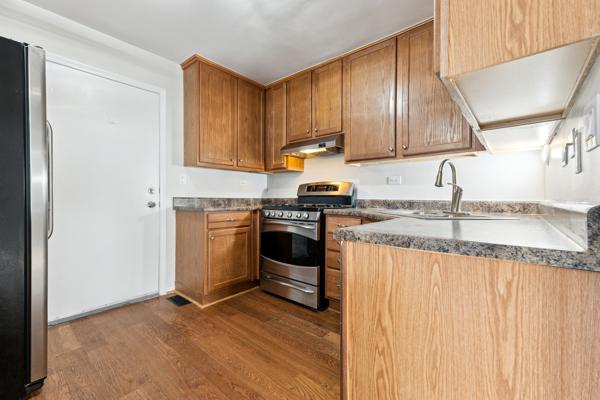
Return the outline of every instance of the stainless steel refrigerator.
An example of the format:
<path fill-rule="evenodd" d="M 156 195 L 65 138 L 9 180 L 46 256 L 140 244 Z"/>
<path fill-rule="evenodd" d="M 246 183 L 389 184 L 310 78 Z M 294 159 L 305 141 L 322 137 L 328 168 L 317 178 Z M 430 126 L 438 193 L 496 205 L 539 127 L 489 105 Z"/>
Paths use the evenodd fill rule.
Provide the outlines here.
<path fill-rule="evenodd" d="M 47 242 L 52 230 L 51 160 L 51 133 L 46 124 L 45 70 L 45 52 L 39 48 L 0 37 L 0 399 L 21 399 L 42 386 L 47 373 Z"/>

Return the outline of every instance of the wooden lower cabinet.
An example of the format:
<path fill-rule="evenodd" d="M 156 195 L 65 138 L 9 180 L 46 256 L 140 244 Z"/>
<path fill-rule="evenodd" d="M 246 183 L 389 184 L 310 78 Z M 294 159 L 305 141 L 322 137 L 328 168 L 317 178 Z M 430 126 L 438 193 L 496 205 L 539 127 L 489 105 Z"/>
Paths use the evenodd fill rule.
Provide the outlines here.
<path fill-rule="evenodd" d="M 347 400 L 424 399 L 437 400 L 493 399 L 538 399 L 553 400 L 597 398 L 600 388 L 598 373 L 600 367 L 600 273 L 543 266 L 512 261 L 453 255 L 346 241 L 343 246 L 342 339 L 343 398 Z"/>
<path fill-rule="evenodd" d="M 258 212 L 214 212 L 176 211 L 176 291 L 180 294 L 199 305 L 204 306 L 256 286 L 258 279 L 258 242 L 259 238 L 258 225 Z"/>
<path fill-rule="evenodd" d="M 339 305 L 341 285 L 340 277 L 341 262 L 340 243 L 333 238 L 333 233 L 336 229 L 363 224 L 363 220 L 359 217 L 331 215 L 327 215 L 326 220 L 326 232 L 327 236 L 326 241 L 325 270 L 325 297 L 330 300 L 330 307 L 334 309 L 339 309 Z"/>

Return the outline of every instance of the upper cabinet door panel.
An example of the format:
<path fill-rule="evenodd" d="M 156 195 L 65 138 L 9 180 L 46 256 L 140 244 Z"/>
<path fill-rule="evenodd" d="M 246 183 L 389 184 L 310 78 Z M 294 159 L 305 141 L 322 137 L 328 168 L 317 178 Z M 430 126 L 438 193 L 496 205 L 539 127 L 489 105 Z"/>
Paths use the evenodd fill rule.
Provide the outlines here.
<path fill-rule="evenodd" d="M 511 0 L 436 0 L 436 14 L 440 19 L 441 37 L 445 39 L 441 44 L 441 77 L 452 77 L 570 44 L 600 35 L 600 3 L 596 0 L 529 0 L 525 1 Z"/>
<path fill-rule="evenodd" d="M 238 156 L 237 163 L 238 167 L 260 170 L 264 170 L 263 151 L 263 90 L 260 88 L 247 82 L 239 80 L 238 85 L 238 135 L 237 152 Z"/>
<path fill-rule="evenodd" d="M 285 160 L 280 151 L 286 142 L 286 85 L 285 82 L 276 86 L 269 88 L 266 93 L 266 129 L 265 133 L 266 139 L 266 153 L 265 157 L 266 165 L 266 169 L 270 171 L 272 170 L 285 169 L 286 165 Z"/>
<path fill-rule="evenodd" d="M 199 148 L 199 161 L 206 163 L 234 166 L 235 162 L 237 127 L 237 79 L 230 75 L 216 68 L 202 64 L 200 75 L 200 117 Z"/>
<path fill-rule="evenodd" d="M 346 161 L 392 158 L 396 156 L 395 145 L 396 69 L 396 39 L 393 38 L 350 55 L 343 59 L 344 107 L 345 156 Z"/>
<path fill-rule="evenodd" d="M 312 120 L 313 136 L 318 137 L 337 133 L 342 131 L 342 61 L 339 60 L 312 71 Z"/>
<path fill-rule="evenodd" d="M 309 72 L 287 81 L 287 97 L 286 101 L 287 107 L 287 142 L 301 141 L 311 137 L 311 73 Z"/>
<path fill-rule="evenodd" d="M 442 153 L 448 151 L 467 149 L 471 148 L 471 131 L 460 110 L 450 97 L 444 85 L 434 73 L 433 44 L 433 24 L 428 24 L 423 28 L 398 38 L 398 57 L 408 54 L 409 66 L 408 71 L 408 124 L 404 124 L 402 131 L 403 141 L 402 146 L 404 155 L 412 155 L 432 153 Z M 407 84 L 405 71 L 398 69 L 398 87 L 400 91 Z M 402 61 L 398 60 L 398 66 L 402 65 Z"/>

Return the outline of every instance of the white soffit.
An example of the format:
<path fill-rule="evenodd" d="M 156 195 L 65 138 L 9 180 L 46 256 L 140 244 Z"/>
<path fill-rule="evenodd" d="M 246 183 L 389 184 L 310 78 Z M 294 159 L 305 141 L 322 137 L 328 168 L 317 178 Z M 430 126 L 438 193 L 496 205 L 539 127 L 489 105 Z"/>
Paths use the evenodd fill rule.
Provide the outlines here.
<path fill-rule="evenodd" d="M 28 2 L 178 63 L 197 53 L 259 82 L 268 83 L 425 20 L 433 15 L 433 0 L 183 0 L 28 0 Z"/>
<path fill-rule="evenodd" d="M 562 112 L 566 106 L 595 41 L 588 40 L 534 55 L 455 77 L 455 82 L 481 127 L 490 123 L 558 112 Z"/>
<path fill-rule="evenodd" d="M 492 153 L 499 152 L 521 150 L 530 150 L 541 149 L 548 141 L 551 135 L 560 121 L 547 121 L 547 122 L 485 131 L 479 132 L 485 139 L 489 149 Z"/>

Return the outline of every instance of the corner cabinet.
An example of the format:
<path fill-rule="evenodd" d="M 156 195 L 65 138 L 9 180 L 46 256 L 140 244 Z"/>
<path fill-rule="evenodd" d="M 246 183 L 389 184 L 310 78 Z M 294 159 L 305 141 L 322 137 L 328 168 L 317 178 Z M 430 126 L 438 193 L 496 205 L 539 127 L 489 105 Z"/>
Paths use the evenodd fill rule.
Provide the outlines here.
<path fill-rule="evenodd" d="M 395 117 L 396 95 L 396 39 L 393 38 L 354 53 L 343 59 L 344 105 L 343 115 L 344 119 L 343 125 L 345 134 L 345 160 L 349 162 L 380 159 L 395 158 L 396 154 L 396 125 Z"/>
<path fill-rule="evenodd" d="M 234 75 L 223 68 L 203 61 L 196 56 L 182 64 L 184 71 L 184 166 L 230 169 L 245 171 L 264 171 L 263 152 L 263 88 L 259 85 Z"/>
<path fill-rule="evenodd" d="M 264 90 L 256 86 L 244 81 L 238 81 L 237 109 L 238 111 L 237 118 L 238 133 L 237 148 L 237 166 L 243 168 L 262 171 L 264 170 L 263 137 L 263 132 L 264 124 L 263 120 L 264 108 Z"/>
<path fill-rule="evenodd" d="M 185 211 L 177 210 L 176 215 L 176 292 L 203 307 L 230 296 L 255 287 L 258 283 L 259 219 L 257 211 L 215 212 Z"/>
<path fill-rule="evenodd" d="M 304 160 L 299 158 L 281 155 L 281 149 L 286 143 L 286 83 L 282 83 L 267 89 L 266 94 L 265 131 L 265 168 L 267 172 L 290 171 L 303 171 L 304 165 Z"/>

